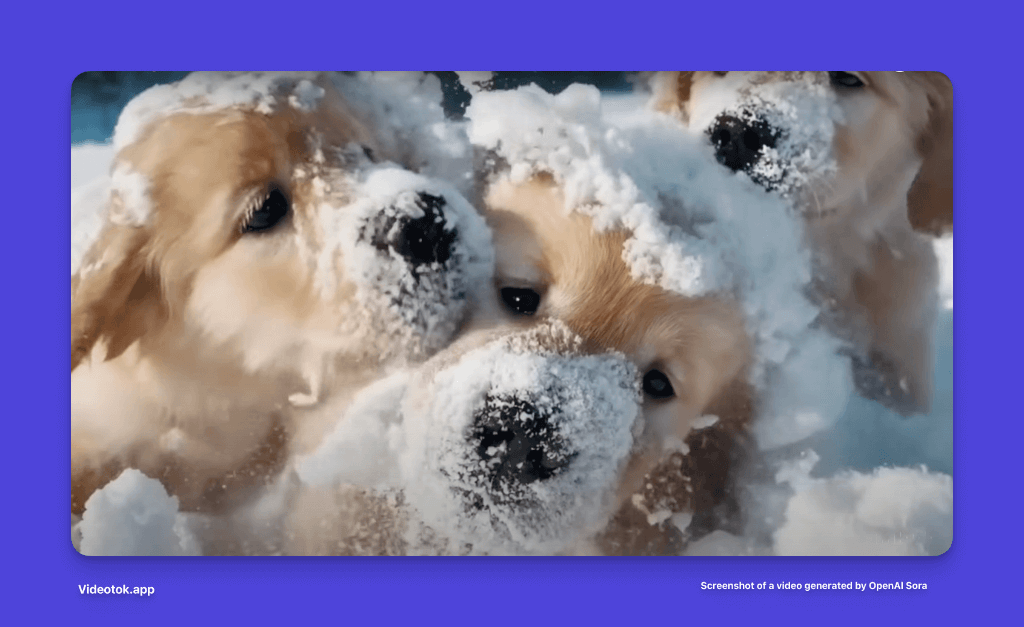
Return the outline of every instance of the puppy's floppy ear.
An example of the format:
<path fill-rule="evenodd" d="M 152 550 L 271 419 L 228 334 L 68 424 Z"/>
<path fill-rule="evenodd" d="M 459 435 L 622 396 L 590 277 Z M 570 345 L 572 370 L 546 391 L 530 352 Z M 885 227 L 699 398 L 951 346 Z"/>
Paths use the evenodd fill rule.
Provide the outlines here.
<path fill-rule="evenodd" d="M 655 110 L 678 116 L 685 121 L 687 117 L 687 109 L 694 72 L 690 71 L 677 71 L 673 72 L 656 72 L 651 81 L 653 92 L 652 106 Z"/>
<path fill-rule="evenodd" d="M 71 279 L 71 336 L 70 367 L 72 372 L 101 339 L 106 341 L 106 359 L 117 357 L 158 320 L 166 316 L 158 280 L 147 269 L 144 248 L 149 239 L 148 229 L 141 226 L 130 226 L 108 222 L 97 240 L 86 254 L 78 271 Z"/>
<path fill-rule="evenodd" d="M 928 121 L 917 141 L 917 149 L 924 161 L 908 195 L 908 217 L 915 230 L 939 235 L 953 231 L 954 194 L 953 190 L 954 142 L 953 94 L 951 82 L 944 74 L 937 72 L 918 72 L 916 77 L 920 86 L 925 90 L 929 109 Z"/>

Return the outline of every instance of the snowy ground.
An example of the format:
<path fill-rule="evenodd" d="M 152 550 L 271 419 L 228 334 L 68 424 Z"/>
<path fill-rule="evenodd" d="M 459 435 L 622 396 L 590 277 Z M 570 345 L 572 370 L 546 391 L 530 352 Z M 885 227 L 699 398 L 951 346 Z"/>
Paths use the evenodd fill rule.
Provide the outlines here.
<path fill-rule="evenodd" d="M 941 269 L 941 306 L 935 331 L 934 396 L 930 415 L 903 418 L 849 391 L 847 366 L 835 353 L 836 341 L 810 325 L 815 312 L 800 291 L 808 275 L 808 254 L 800 244 L 800 229 L 784 202 L 762 192 L 716 165 L 699 138 L 644 110 L 642 95 L 603 96 L 594 88 L 573 87 L 555 98 L 537 90 L 477 94 L 467 111 L 469 140 L 499 152 L 519 177 L 542 165 L 565 183 L 569 202 L 597 208 L 589 210 L 597 225 L 629 227 L 634 233 L 624 252 L 636 278 L 690 296 L 724 288 L 740 289 L 758 348 L 755 378 L 770 407 L 755 426 L 767 455 L 773 459 L 773 482 L 750 485 L 746 508 L 755 515 L 748 531 L 738 536 L 718 531 L 688 546 L 688 554 L 939 554 L 948 548 L 952 537 L 953 406 L 952 237 L 934 242 Z M 158 482 L 128 470 L 89 501 L 82 522 L 75 527 L 80 551 L 90 554 L 196 554 L 198 538 L 211 524 L 207 518 L 182 513 Z M 102 223 L 101 206 L 110 186 L 106 175 L 115 150 L 109 145 L 72 146 L 72 272 Z M 391 447 L 380 405 L 365 410 L 367 430 L 347 436 L 342 428 L 332 444 L 338 451 L 355 441 L 405 464 L 410 459 Z M 706 224 L 698 236 L 654 209 L 663 198 L 672 198 Z M 250 512 L 239 513 L 253 528 L 283 504 L 273 490 Z M 769 382 L 764 372 L 784 373 Z M 330 465 L 335 477 L 348 476 Z"/>

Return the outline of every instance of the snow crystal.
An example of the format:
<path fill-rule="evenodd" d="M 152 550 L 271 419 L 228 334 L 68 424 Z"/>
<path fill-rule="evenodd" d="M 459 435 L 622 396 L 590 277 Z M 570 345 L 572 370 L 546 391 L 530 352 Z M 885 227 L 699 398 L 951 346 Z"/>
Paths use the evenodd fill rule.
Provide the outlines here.
<path fill-rule="evenodd" d="M 705 415 L 697 418 L 691 425 L 691 430 L 698 430 L 708 428 L 718 423 L 720 417 L 713 415 Z"/>
<path fill-rule="evenodd" d="M 159 481 L 147 477 L 137 470 L 127 469 L 117 478 L 90 496 L 85 505 L 85 510 L 77 529 L 80 534 L 80 552 L 85 555 L 198 555 L 198 546 L 185 521 L 178 513 L 178 499 L 168 495 Z"/>
<path fill-rule="evenodd" d="M 681 512 L 670 515 L 669 521 L 682 533 L 686 533 L 693 519 L 693 514 L 686 512 Z"/>
<path fill-rule="evenodd" d="M 853 387 L 848 360 L 839 355 L 838 349 L 842 346 L 838 340 L 820 330 L 808 329 L 794 345 L 791 353 L 779 364 L 769 368 L 767 388 L 770 392 L 765 407 L 751 428 L 761 448 L 772 449 L 799 441 L 831 426 L 839 419 L 853 393 Z"/>

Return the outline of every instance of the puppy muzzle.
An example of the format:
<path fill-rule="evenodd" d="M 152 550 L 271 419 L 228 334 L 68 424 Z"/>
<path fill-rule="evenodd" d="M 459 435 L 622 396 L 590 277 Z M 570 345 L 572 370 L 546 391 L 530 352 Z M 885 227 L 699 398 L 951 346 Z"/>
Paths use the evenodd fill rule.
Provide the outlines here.
<path fill-rule="evenodd" d="M 709 138 L 719 162 L 734 171 L 744 173 L 755 183 L 769 191 L 805 203 L 807 193 L 835 175 L 837 165 L 833 145 L 835 126 L 843 117 L 832 90 L 810 78 L 793 81 L 783 80 L 749 85 L 732 94 L 732 103 L 724 107 L 714 106 L 715 101 L 730 100 L 720 93 L 692 116 L 691 123 Z M 821 211 L 822 207 L 801 207 Z"/>
<path fill-rule="evenodd" d="M 413 397 L 428 399 L 423 405 L 407 404 L 404 419 L 410 429 L 418 429 L 424 446 L 421 455 L 410 456 L 409 472 L 416 474 L 406 495 L 430 525 L 471 544 L 478 552 L 556 552 L 564 549 L 575 539 L 600 529 L 610 513 L 619 476 L 642 425 L 640 417 L 639 375 L 633 365 L 617 354 L 591 355 L 560 349 L 546 349 L 536 343 L 537 333 L 502 337 L 466 354 L 432 376 Z"/>
<path fill-rule="evenodd" d="M 337 226 L 342 273 L 356 288 L 356 305 L 352 313 L 369 329 L 363 335 L 380 339 L 373 349 L 384 357 L 399 355 L 410 357 L 429 356 L 449 343 L 468 314 L 472 294 L 493 273 L 493 248 L 486 225 L 473 207 L 455 190 L 443 183 L 399 169 L 384 166 L 369 173 L 355 190 L 361 199 L 352 206 L 336 212 L 343 224 Z"/>

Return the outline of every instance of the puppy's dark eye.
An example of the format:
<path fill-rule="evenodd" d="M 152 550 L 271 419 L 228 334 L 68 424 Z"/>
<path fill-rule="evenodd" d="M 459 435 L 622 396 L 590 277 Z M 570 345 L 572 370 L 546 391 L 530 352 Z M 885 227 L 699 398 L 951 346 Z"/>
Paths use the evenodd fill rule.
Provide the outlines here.
<path fill-rule="evenodd" d="M 849 72 L 833 72 L 828 73 L 832 85 L 836 87 L 841 87 L 854 88 L 864 86 L 864 83 L 855 75 Z"/>
<path fill-rule="evenodd" d="M 288 214 L 290 207 L 289 201 L 279 189 L 273 188 L 263 201 L 259 208 L 252 212 L 246 220 L 242 228 L 244 233 L 265 231 L 274 227 Z"/>
<path fill-rule="evenodd" d="M 711 72 L 717 77 L 723 77 L 727 75 L 729 73 L 726 71 L 713 71 L 715 72 Z"/>
<path fill-rule="evenodd" d="M 522 315 L 531 316 L 535 314 L 539 306 L 541 298 L 540 294 L 533 290 L 528 288 L 523 288 L 505 287 L 500 290 L 502 300 L 511 312 L 517 315 Z"/>
<path fill-rule="evenodd" d="M 652 369 L 645 374 L 643 380 L 643 389 L 646 394 L 654 399 L 659 399 L 668 398 L 674 396 L 674 390 L 667 376 L 662 372 L 656 369 Z"/>

